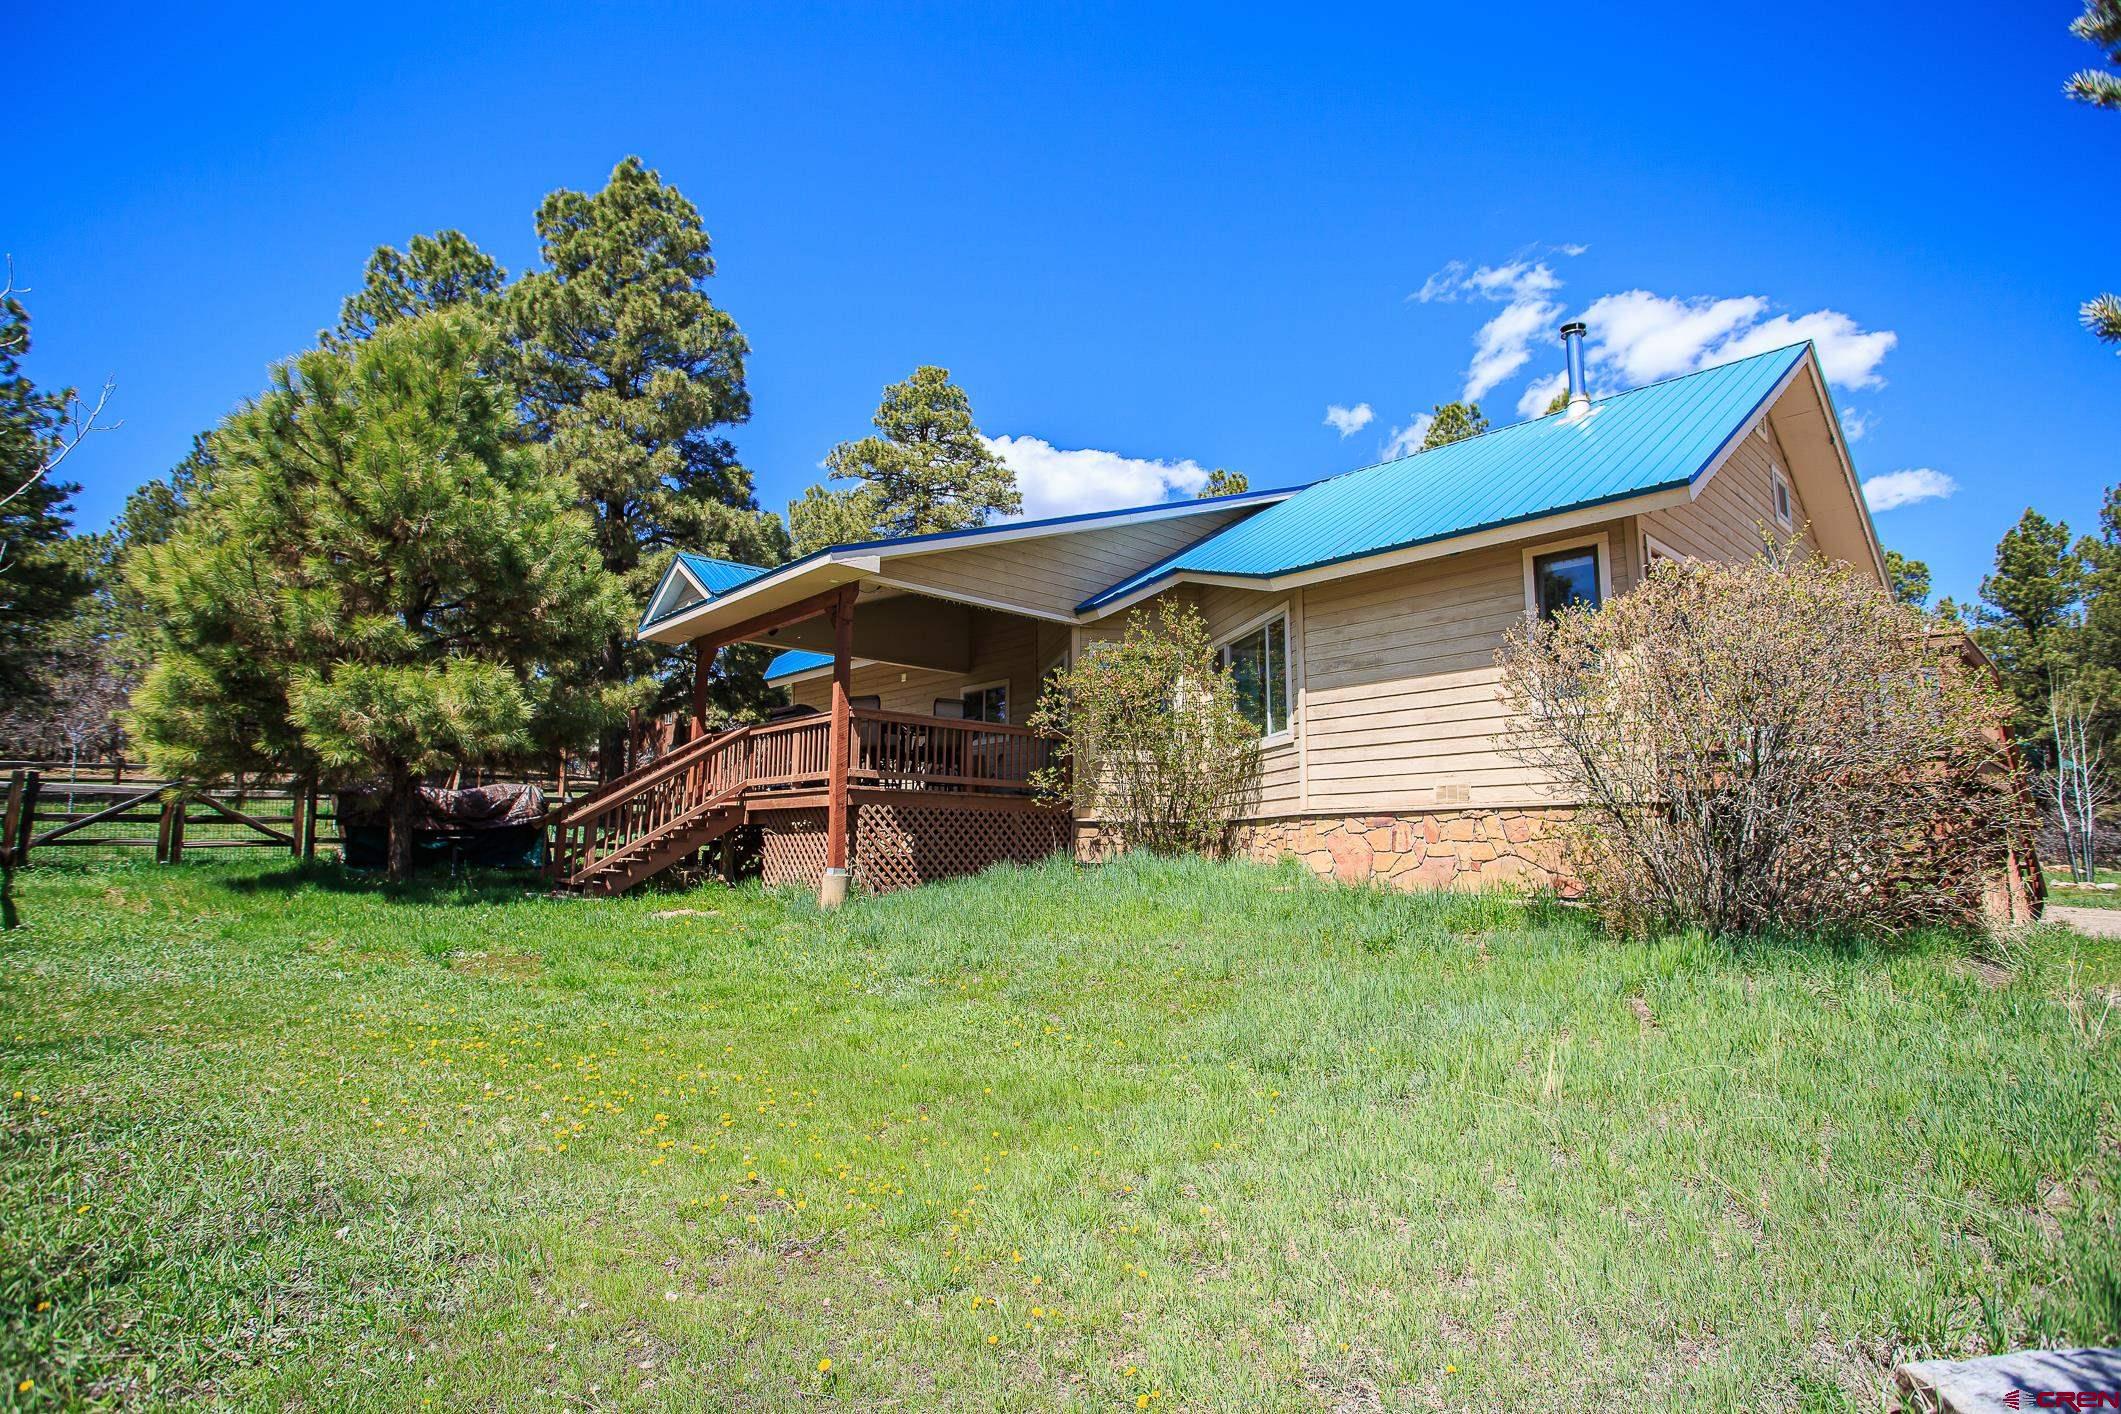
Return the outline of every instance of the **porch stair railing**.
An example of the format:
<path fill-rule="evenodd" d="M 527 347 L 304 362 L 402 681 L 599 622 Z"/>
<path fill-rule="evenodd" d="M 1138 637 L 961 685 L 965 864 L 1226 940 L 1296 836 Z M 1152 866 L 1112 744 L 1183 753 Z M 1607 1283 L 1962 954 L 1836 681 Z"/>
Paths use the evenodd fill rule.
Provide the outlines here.
<path fill-rule="evenodd" d="M 831 777 L 830 718 L 821 715 L 737 728 L 686 743 L 547 817 L 547 874 L 558 887 L 602 894 L 621 892 L 672 865 L 744 822 L 746 804 L 823 789 Z M 847 780 L 860 788 L 1029 796 L 1035 775 L 1052 762 L 1053 740 L 1026 727 L 859 709 L 851 714 Z"/>
<path fill-rule="evenodd" d="M 717 838 L 742 821 L 741 797 L 748 780 L 752 727 L 741 727 L 713 736 L 703 736 L 611 782 L 590 795 L 547 817 L 547 874 L 558 886 L 595 893 L 621 892 Z"/>

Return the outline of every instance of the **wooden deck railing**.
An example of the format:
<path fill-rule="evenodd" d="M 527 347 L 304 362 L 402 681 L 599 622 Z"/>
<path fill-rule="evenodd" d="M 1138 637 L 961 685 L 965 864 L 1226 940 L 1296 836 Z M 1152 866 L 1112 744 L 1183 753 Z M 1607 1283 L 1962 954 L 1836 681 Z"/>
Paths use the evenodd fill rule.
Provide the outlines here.
<path fill-rule="evenodd" d="M 821 714 L 752 727 L 751 785 L 755 790 L 818 786 L 828 781 L 830 761 L 830 717 Z"/>
<path fill-rule="evenodd" d="M 1054 740 L 1025 726 L 863 710 L 853 713 L 855 750 L 849 777 L 853 782 L 916 789 L 953 789 L 1021 794 L 1030 792 L 1035 773 L 1053 764 Z"/>
<path fill-rule="evenodd" d="M 827 787 L 831 774 L 831 718 L 820 715 L 734 729 L 684 745 L 548 817 L 549 870 L 557 878 L 568 879 L 616 856 L 630 855 L 672 829 L 730 804 L 810 793 Z M 1052 763 L 1055 741 L 1026 727 L 867 710 L 853 711 L 848 780 L 856 787 L 1029 796 L 1035 773 Z"/>

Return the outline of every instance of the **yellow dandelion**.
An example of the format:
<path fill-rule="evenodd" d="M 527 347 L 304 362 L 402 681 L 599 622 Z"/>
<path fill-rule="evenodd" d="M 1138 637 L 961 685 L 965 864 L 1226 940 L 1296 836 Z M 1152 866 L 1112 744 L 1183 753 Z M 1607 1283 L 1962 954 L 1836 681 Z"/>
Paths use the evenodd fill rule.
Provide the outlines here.
<path fill-rule="evenodd" d="M 817 1366 L 817 1370 L 821 1373 L 825 1373 L 829 1372 L 832 1366 L 832 1361 L 830 1357 L 825 1357 L 820 1359 Z"/>

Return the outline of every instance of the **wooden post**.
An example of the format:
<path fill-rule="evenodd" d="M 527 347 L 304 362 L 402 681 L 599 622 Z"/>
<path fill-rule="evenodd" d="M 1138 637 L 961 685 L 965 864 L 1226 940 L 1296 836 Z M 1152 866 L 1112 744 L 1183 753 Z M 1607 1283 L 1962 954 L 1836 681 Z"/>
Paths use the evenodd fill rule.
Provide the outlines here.
<path fill-rule="evenodd" d="M 834 908 L 845 902 L 848 890 L 848 809 L 849 773 L 852 744 L 850 685 L 853 615 L 856 586 L 844 586 L 830 609 L 834 651 L 829 741 L 826 864 L 819 895 L 820 907 Z"/>
<path fill-rule="evenodd" d="M 307 803 L 306 781 L 298 777 L 290 782 L 291 804 L 290 831 L 290 851 L 292 858 L 302 859 L 302 842 L 304 834 L 305 807 Z"/>
<path fill-rule="evenodd" d="M 173 789 L 171 794 L 165 798 L 158 828 L 157 857 L 159 863 L 176 864 L 181 862 L 186 811 L 187 789 L 180 786 Z"/>
<path fill-rule="evenodd" d="M 28 862 L 34 832 L 36 812 L 41 786 L 41 774 L 33 769 L 23 772 L 19 815 L 16 821 L 16 830 L 10 840 L 11 853 L 15 867 L 25 866 Z"/>
<path fill-rule="evenodd" d="M 20 832 L 20 822 L 28 812 L 24 811 L 25 772 L 19 768 L 10 772 L 8 777 L 3 821 L 0 825 L 0 866 L 12 871 L 16 863 L 16 842 Z"/>
<path fill-rule="evenodd" d="M 169 863 L 170 845 L 174 827 L 176 791 L 163 794 L 158 820 L 155 859 L 157 863 Z"/>
<path fill-rule="evenodd" d="M 296 834 L 300 844 L 300 856 L 305 860 L 313 860 L 316 854 L 318 789 L 314 778 L 305 781 L 302 829 Z"/>
<path fill-rule="evenodd" d="M 696 739 L 705 735 L 710 668 L 719 649 L 703 639 L 696 642 L 692 695 L 692 737 Z"/>

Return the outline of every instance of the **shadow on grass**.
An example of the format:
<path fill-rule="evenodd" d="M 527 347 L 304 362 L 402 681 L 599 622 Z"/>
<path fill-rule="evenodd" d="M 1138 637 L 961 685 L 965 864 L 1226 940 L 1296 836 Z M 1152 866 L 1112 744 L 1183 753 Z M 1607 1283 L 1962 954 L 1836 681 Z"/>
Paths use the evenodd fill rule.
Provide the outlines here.
<path fill-rule="evenodd" d="M 404 883 L 391 883 L 381 874 L 351 869 L 335 862 L 311 861 L 221 881 L 230 892 L 246 896 L 309 890 L 378 899 L 395 904 L 435 907 L 486 906 L 549 893 L 549 886 L 540 874 L 530 871 L 475 870 L 419 875 Z"/>

